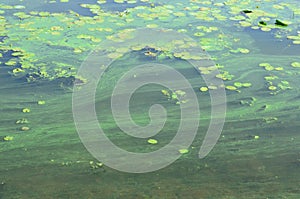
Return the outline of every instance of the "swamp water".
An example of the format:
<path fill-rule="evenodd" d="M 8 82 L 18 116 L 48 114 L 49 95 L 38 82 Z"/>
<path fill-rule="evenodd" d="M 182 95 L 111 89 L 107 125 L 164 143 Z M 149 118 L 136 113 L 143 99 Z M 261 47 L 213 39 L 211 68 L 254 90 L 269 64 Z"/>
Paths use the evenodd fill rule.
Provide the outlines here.
<path fill-rule="evenodd" d="M 62 2 L 58 1 L 36 2 L 24 1 L 4 1 L 0 3 L 1 36 L 0 99 L 0 139 L 0 198 L 178 198 L 300 198 L 300 142 L 299 129 L 300 93 L 299 88 L 300 56 L 300 4 L 296 1 L 259 1 L 255 2 L 234 0 L 222 1 L 147 1 L 77 1 Z M 177 70 L 190 82 L 198 100 L 200 112 L 200 124 L 195 138 L 191 146 L 178 160 L 166 167 L 153 172 L 138 174 L 120 172 L 109 167 L 97 160 L 86 150 L 79 137 L 74 124 L 72 108 L 73 83 L 89 84 L 89 80 L 76 76 L 76 72 L 91 50 L 102 44 L 106 40 L 117 43 L 108 49 L 108 57 L 115 60 L 105 72 L 98 85 L 95 100 L 97 116 L 105 133 L 117 146 L 132 152 L 146 153 L 157 150 L 168 144 L 175 135 L 179 126 L 180 114 L 180 106 L 177 99 L 167 96 L 165 90 L 171 95 L 173 91 L 155 83 L 140 87 L 132 96 L 130 103 L 131 118 L 139 125 L 146 126 L 150 120 L 148 113 L 150 107 L 154 104 L 161 104 L 168 112 L 167 120 L 162 130 L 151 138 L 158 140 L 157 144 L 149 144 L 146 138 L 134 138 L 127 135 L 116 125 L 111 111 L 110 98 L 114 86 L 121 77 L 134 66 L 147 63 L 156 63 L 168 65 Z M 134 28 L 146 28 L 154 29 L 170 29 L 189 36 L 208 53 L 220 73 L 217 78 L 223 80 L 226 93 L 226 119 L 221 136 L 211 152 L 203 159 L 198 159 L 198 153 L 210 121 L 211 108 L 209 91 L 213 91 L 216 85 L 207 85 L 201 75 L 212 72 L 201 68 L 197 70 L 186 61 L 199 58 L 193 55 L 173 52 L 173 45 L 141 43 L 133 44 L 126 49 L 113 47 L 131 38 L 131 34 Z M 183 49 L 191 48 L 183 41 L 174 39 L 174 45 L 181 44 Z M 282 25 L 275 25 L 277 19 Z"/>

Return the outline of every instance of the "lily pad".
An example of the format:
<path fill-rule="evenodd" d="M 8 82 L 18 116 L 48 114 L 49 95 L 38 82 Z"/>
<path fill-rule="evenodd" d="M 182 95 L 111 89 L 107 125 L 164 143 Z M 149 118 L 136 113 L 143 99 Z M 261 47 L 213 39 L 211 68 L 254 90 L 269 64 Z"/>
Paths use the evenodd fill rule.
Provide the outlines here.
<path fill-rule="evenodd" d="M 201 92 L 205 92 L 208 91 L 208 87 L 201 87 L 200 90 Z"/>
<path fill-rule="evenodd" d="M 292 61 L 291 66 L 296 68 L 300 68 L 300 62 L 293 62 Z"/>
<path fill-rule="evenodd" d="M 189 152 L 189 150 L 187 149 L 180 149 L 178 150 L 180 154 L 185 154 Z"/>
<path fill-rule="evenodd" d="M 229 90 L 233 91 L 237 90 L 237 87 L 229 85 L 225 87 L 228 91 Z"/>
<path fill-rule="evenodd" d="M 146 141 L 150 144 L 153 144 L 154 145 L 158 143 L 159 142 L 155 139 L 149 139 Z"/>
<path fill-rule="evenodd" d="M 272 85 L 267 88 L 272 91 L 273 91 L 277 89 L 277 87 L 273 85 Z"/>

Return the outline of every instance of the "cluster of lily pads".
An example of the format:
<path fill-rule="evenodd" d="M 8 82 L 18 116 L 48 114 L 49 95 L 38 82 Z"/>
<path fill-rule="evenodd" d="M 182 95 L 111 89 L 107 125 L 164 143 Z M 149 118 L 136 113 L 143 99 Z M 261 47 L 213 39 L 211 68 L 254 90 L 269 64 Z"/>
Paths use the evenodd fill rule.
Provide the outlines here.
<path fill-rule="evenodd" d="M 167 99 L 172 101 L 176 104 L 183 104 L 188 102 L 188 99 L 186 97 L 186 93 L 184 91 L 180 90 L 170 91 L 166 89 L 162 89 L 161 92 L 163 95 L 167 97 Z"/>
<path fill-rule="evenodd" d="M 137 28 L 142 27 L 172 29 L 195 38 L 206 51 L 222 51 L 226 49 L 233 53 L 250 53 L 246 46 L 235 47 L 240 40 L 225 30 L 233 26 L 242 27 L 248 27 L 265 31 L 269 29 L 284 29 L 288 35 L 296 25 L 286 19 L 286 12 L 291 12 L 295 20 L 299 18 L 300 10 L 291 4 L 285 3 L 274 4 L 270 9 L 270 4 L 257 3 L 253 5 L 252 1 L 244 1 L 240 4 L 233 0 L 228 0 L 221 3 L 215 3 L 211 1 L 200 1 L 192 0 L 184 4 L 179 1 L 171 4 L 158 4 L 145 0 L 141 1 L 147 4 L 127 8 L 122 12 L 115 13 L 103 10 L 102 6 L 106 6 L 106 1 L 102 0 L 94 4 L 81 3 L 81 8 L 90 10 L 92 16 L 83 16 L 71 10 L 67 13 L 57 13 L 46 11 L 31 10 L 22 5 L 12 5 L 0 4 L 1 35 L 4 39 L 1 43 L 0 52 L 11 52 L 11 59 L 4 63 L 11 67 L 11 74 L 18 77 L 25 77 L 29 81 L 34 81 L 42 79 L 51 80 L 62 78 L 75 77 L 76 70 L 89 52 L 102 41 L 108 39 L 117 42 L 121 42 L 127 39 L 132 27 Z M 185 59 L 200 58 L 184 50 L 172 53 L 173 47 L 168 45 L 161 49 L 152 46 L 158 52 L 143 52 L 146 56 L 160 59 L 169 58 L 180 58 Z M 118 58 L 129 49 L 112 48 L 109 58 Z M 115 4 L 137 4 L 136 0 L 115 0 Z M 139 46 L 132 46 L 127 48 L 141 51 L 146 48 L 146 43 Z M 287 35 L 288 39 L 293 39 L 294 44 L 298 44 L 299 36 Z M 52 1 L 49 3 L 65 3 L 69 1 Z M 185 41 L 175 41 L 184 45 Z M 269 10 L 276 9 L 276 14 Z M 190 48 L 187 44 L 184 49 Z M 245 11 L 245 7 L 250 8 Z"/>
<path fill-rule="evenodd" d="M 17 120 L 16 120 L 15 124 L 19 127 L 17 129 L 20 131 L 29 131 L 31 128 L 27 125 L 30 123 L 28 119 L 25 117 L 22 118 Z M 14 136 L 8 135 L 7 135 L 3 137 L 3 141 L 12 141 L 14 138 Z M 25 114 L 27 114 L 31 112 L 31 109 L 27 107 L 26 107 L 22 109 L 21 108 L 21 112 Z M 44 105 L 46 102 L 43 100 L 39 100 L 38 102 L 37 100 L 37 105 Z"/>
<path fill-rule="evenodd" d="M 284 68 L 280 66 L 276 67 L 270 64 L 271 63 L 263 62 L 265 63 L 260 63 L 259 66 L 264 68 L 265 70 L 270 72 L 270 73 L 270 74 L 264 77 L 267 87 L 270 92 L 270 94 L 274 95 L 281 91 L 292 89 L 289 82 L 285 80 L 283 80 L 276 75 L 276 73 L 271 73 L 271 72 L 282 71 L 284 70 Z M 292 64 L 293 66 L 293 63 L 297 63 L 298 62 L 293 62 Z"/>

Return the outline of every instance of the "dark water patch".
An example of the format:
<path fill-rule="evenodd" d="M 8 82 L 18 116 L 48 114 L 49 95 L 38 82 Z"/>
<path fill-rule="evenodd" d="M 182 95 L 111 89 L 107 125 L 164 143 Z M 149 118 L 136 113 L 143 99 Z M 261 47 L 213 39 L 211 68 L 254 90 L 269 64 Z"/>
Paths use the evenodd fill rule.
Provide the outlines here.
<path fill-rule="evenodd" d="M 7 184 L 3 181 L 0 181 L 0 199 L 4 198 L 3 197 L 3 195 L 5 190 L 4 187 L 5 189 L 5 184 Z"/>
<path fill-rule="evenodd" d="M 299 55 L 300 49 L 300 45 L 294 45 L 291 40 L 287 39 L 284 31 L 282 31 L 282 38 L 275 38 L 275 34 L 278 30 L 273 29 L 270 31 L 266 32 L 259 30 L 254 30 L 251 28 L 246 28 L 245 31 L 253 38 L 255 42 L 254 45 L 260 50 L 262 54 L 271 55 L 286 55 L 290 56 L 295 55 Z"/>
<path fill-rule="evenodd" d="M 94 0 L 85 0 L 84 2 L 80 0 L 70 0 L 69 2 L 63 3 L 59 2 L 53 3 L 44 3 L 38 6 L 34 7 L 35 6 L 30 7 L 30 10 L 43 11 L 45 11 L 53 13 L 67 13 L 71 10 L 83 16 L 93 16 L 94 14 L 88 9 L 82 7 L 79 5 L 83 3 L 88 4 L 96 4 L 96 1 Z"/>
<path fill-rule="evenodd" d="M 112 0 L 107 0 L 105 4 L 101 4 L 100 6 L 106 11 L 115 11 L 122 12 L 129 8 L 133 8 L 137 6 L 150 6 L 150 3 L 145 2 L 137 1 L 137 3 L 129 4 L 125 2 L 126 3 L 116 3 Z M 153 4 L 153 6 L 154 6 L 158 4 Z"/>
<path fill-rule="evenodd" d="M 61 12 L 62 13 L 68 13 L 70 9 L 71 10 L 83 16 L 95 16 L 88 8 L 84 8 L 79 4 L 89 4 L 98 5 L 106 12 L 123 12 L 127 10 L 125 9 L 132 8 L 133 8 L 137 6 L 150 6 L 150 4 L 148 3 L 141 2 L 137 1 L 137 3 L 129 4 L 125 2 L 123 3 L 116 3 L 112 0 L 107 0 L 106 3 L 102 4 L 97 4 L 97 0 L 85 0 L 84 2 L 81 0 L 70 0 L 69 2 L 61 3 L 63 2 L 50 3 L 44 4 L 40 6 L 35 8 L 36 10 L 43 11 L 47 11 L 53 13 Z"/>
<path fill-rule="evenodd" d="M 8 37 L 6 36 L 0 36 L 0 42 L 1 42 L 6 38 Z M 0 32 L 0 34 L 1 34 L 1 33 Z"/>

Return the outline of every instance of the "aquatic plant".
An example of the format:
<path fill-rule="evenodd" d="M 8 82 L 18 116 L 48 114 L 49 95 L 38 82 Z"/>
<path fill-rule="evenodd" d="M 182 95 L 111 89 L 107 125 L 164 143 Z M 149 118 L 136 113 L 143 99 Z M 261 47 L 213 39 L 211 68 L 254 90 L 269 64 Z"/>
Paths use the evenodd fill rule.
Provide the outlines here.
<path fill-rule="evenodd" d="M 237 87 L 229 85 L 225 86 L 226 89 L 232 91 L 236 91 L 237 89 Z"/>
<path fill-rule="evenodd" d="M 189 152 L 189 150 L 187 149 L 180 149 L 178 150 L 180 154 L 185 154 Z"/>
<path fill-rule="evenodd" d="M 150 144 L 154 144 L 153 145 L 158 143 L 159 142 L 155 139 L 149 139 L 146 141 Z"/>
<path fill-rule="evenodd" d="M 11 141 L 15 138 L 12 136 L 4 136 L 3 140 L 6 141 Z"/>
<path fill-rule="evenodd" d="M 22 111 L 24 113 L 29 113 L 30 111 L 30 109 L 28 108 L 23 108 Z"/>
<path fill-rule="evenodd" d="M 19 129 L 22 131 L 26 131 L 30 130 L 30 128 L 26 126 L 24 126 Z"/>
<path fill-rule="evenodd" d="M 204 92 L 208 91 L 208 87 L 204 86 L 205 87 L 200 87 L 200 91 L 203 92 Z"/>
<path fill-rule="evenodd" d="M 40 100 L 36 103 L 39 105 L 44 105 L 46 102 L 44 100 Z"/>

